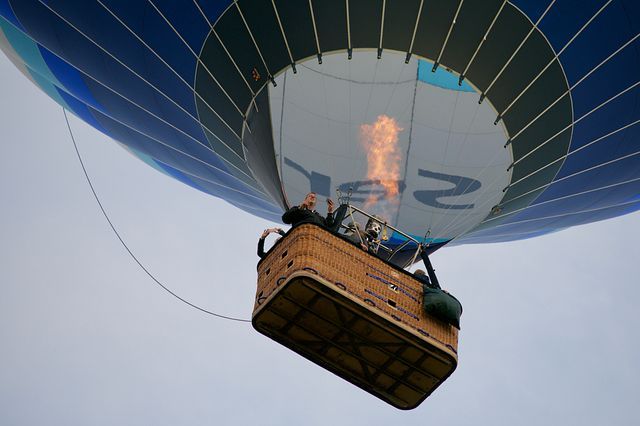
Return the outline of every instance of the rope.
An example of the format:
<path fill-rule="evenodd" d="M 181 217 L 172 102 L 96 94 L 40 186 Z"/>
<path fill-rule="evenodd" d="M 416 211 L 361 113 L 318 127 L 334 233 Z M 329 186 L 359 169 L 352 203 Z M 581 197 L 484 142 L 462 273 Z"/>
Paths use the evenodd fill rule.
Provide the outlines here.
<path fill-rule="evenodd" d="M 528 157 L 543 146 L 552 141 L 559 135 L 605 105 L 622 95 L 640 85 L 640 81 L 638 81 L 585 114 L 568 125 L 559 131 L 519 159 L 514 161 L 510 166 L 509 170 L 515 165 Z M 515 135 L 510 137 L 507 141 L 511 142 L 539 118 L 549 109 L 583 81 L 597 69 L 638 38 L 640 35 L 639 33 L 624 44 L 602 62 L 596 67 L 590 71 L 571 87 L 555 101 L 539 114 Z M 534 175 L 541 170 L 546 168 L 559 161 L 564 160 L 574 152 L 568 152 L 568 153 L 522 178 L 509 184 L 502 192 Z M 575 151 L 578 151 L 604 138 L 609 135 L 625 129 L 637 123 L 636 121 L 593 141 Z M 517 199 L 550 185 L 546 184 L 539 187 L 506 202 L 502 202 L 498 205 L 503 206 Z M 459 213 L 449 224 L 445 229 L 447 229 L 453 225 L 460 215 Z M 480 223 L 483 223 L 504 217 L 503 215 L 485 220 Z M 485 189 L 482 194 L 494 186 L 495 181 Z M 456 236 L 454 239 L 468 232 L 464 231 Z M 525 209 L 520 209 L 508 214 L 512 214 Z M 579 33 L 571 39 L 575 39 Z M 534 207 L 536 204 L 527 207 Z M 443 228 L 442 233 L 445 233 Z M 571 40 L 564 49 L 567 47 Z M 592 18 L 589 22 L 594 19 Z"/>
<path fill-rule="evenodd" d="M 411 115 L 407 147 L 405 157 L 404 169 L 402 175 L 406 181 L 407 177 L 409 161 L 409 154 L 411 147 L 413 139 L 412 135 L 413 133 L 413 125 L 415 113 L 415 108 L 417 93 L 418 83 L 419 79 L 417 74 L 419 65 L 416 65 L 416 76 L 411 107 Z M 398 224 L 399 222 L 400 208 L 397 209 L 394 223 Z M 401 191 L 400 194 L 399 205 L 402 206 L 404 191 Z M 394 90 L 398 86 L 394 86 Z M 385 111 L 386 114 L 386 108 Z"/>
<path fill-rule="evenodd" d="M 512 61 L 517 54 L 521 49 L 530 36 L 538 27 L 540 23 L 547 13 L 551 8 L 556 1 L 557 0 L 551 0 L 549 4 L 545 10 L 535 23 L 534 22 L 532 26 L 527 34 L 515 50 L 507 61 L 496 75 L 488 86 L 482 94 L 480 99 L 480 103 L 484 99 L 495 83 L 505 70 Z"/>
<path fill-rule="evenodd" d="M 177 152 L 214 170 L 240 182 L 251 189 L 259 193 L 264 194 L 263 192 L 236 177 L 232 174 L 205 161 L 189 154 L 159 139 L 141 131 L 118 119 L 104 110 L 98 111 L 119 124 L 159 144 Z M 92 76 L 86 71 L 73 64 L 52 49 L 46 45 L 36 40 L 30 35 L 24 32 L 12 22 L 5 20 L 0 16 L 3 22 L 10 24 L 14 28 L 34 43 L 45 48 L 55 56 L 88 78 L 94 81 L 101 86 L 155 118 L 159 118 L 157 116 L 117 91 Z M 217 154 L 210 148 L 193 137 L 189 135 L 189 138 L 204 146 L 207 150 L 211 152 L 219 159 L 239 170 L 237 166 L 233 166 L 230 162 Z M 58 87 L 71 96 L 77 99 L 76 95 L 70 93 L 63 88 Z M 46 79 L 48 78 L 34 70 L 31 70 Z M 237 190 L 248 196 L 253 196 L 245 192 Z M 174 125 L 169 124 L 172 128 L 177 129 Z M 245 171 L 242 173 L 248 176 Z"/>
<path fill-rule="evenodd" d="M 86 169 L 77 145 L 65 108 L 63 108 L 63 112 L 65 120 L 69 133 L 72 142 L 78 159 L 84 174 L 86 180 L 99 207 L 104 217 L 107 221 L 110 227 L 122 245 L 131 257 L 138 265 L 155 283 L 172 296 L 191 307 L 209 315 L 228 320 L 240 322 L 251 322 L 250 320 L 232 317 L 219 314 L 208 310 L 188 301 L 175 293 L 163 284 L 144 266 L 127 245 L 113 224 L 105 210 L 97 194 Z"/>
<path fill-rule="evenodd" d="M 554 56 L 547 64 L 529 83 L 520 93 L 516 98 L 512 100 L 510 104 L 500 113 L 499 112 L 499 117 L 503 117 L 511 108 L 545 72 L 562 54 L 572 43 L 595 19 L 613 0 L 609 0 L 574 34 L 574 35 L 564 46 L 560 51 L 554 55 Z"/>
<path fill-rule="evenodd" d="M 491 229 L 513 225 L 538 221 L 561 218 L 569 216 L 595 212 L 625 206 L 640 205 L 640 200 L 631 200 L 599 207 L 579 210 L 579 211 L 563 213 L 541 217 L 521 220 L 519 221 L 501 224 L 494 227 Z M 511 234 L 501 234 L 493 235 L 490 237 L 502 237 L 512 235 L 516 235 L 529 234 L 534 231 L 523 231 L 523 232 Z M 472 233 L 464 235 L 460 235 L 454 238 L 452 241 L 461 237 L 461 240 L 478 238 L 482 238 L 482 236 L 478 237 L 479 236 L 474 237 Z M 586 224 L 594 221 L 593 220 L 580 223 L 581 224 Z M 550 232 L 558 230 L 561 228 L 556 228 L 558 229 L 548 231 Z M 561 227 L 566 229 L 566 226 Z"/>
<path fill-rule="evenodd" d="M 150 82 L 137 72 L 93 39 L 87 35 L 66 18 L 41 0 L 37 0 L 75 31 L 115 61 L 120 65 L 170 102 L 192 119 L 197 125 L 202 126 L 201 121 L 166 93 Z M 152 49 L 138 36 L 128 27 L 124 24 L 120 18 L 105 7 L 105 9 L 117 20 L 152 53 L 171 71 L 175 74 L 178 79 L 201 101 L 224 123 L 239 141 L 242 138 L 236 132 L 208 103 L 193 87 L 171 67 L 166 62 L 159 54 Z M 155 118 L 189 138 L 217 156 L 228 165 L 252 180 L 254 178 L 230 161 L 217 154 L 211 145 L 207 145 L 197 138 L 150 111 L 144 108 L 107 86 L 96 80 L 100 84 L 117 94 Z M 214 132 L 204 126 L 217 140 L 241 160 L 243 160 L 242 156 L 236 152 Z M 87 74 L 91 79 L 95 79 Z M 99 4 L 101 0 L 97 0 Z"/>
<path fill-rule="evenodd" d="M 468 195 L 466 191 L 470 188 L 474 181 L 478 180 L 493 164 L 495 160 L 500 155 L 501 151 L 496 151 L 491 159 L 487 163 L 467 185 L 461 193 L 452 200 L 444 211 L 440 213 L 440 217 L 436 220 L 434 218 L 436 212 L 432 212 L 429 225 L 429 231 L 434 230 L 434 239 L 441 235 L 445 239 L 448 231 L 456 224 L 457 220 L 464 216 L 464 210 L 462 210 L 451 219 L 446 218 L 448 213 L 462 196 Z M 478 193 L 470 204 L 474 204 L 479 199 L 490 190 L 501 180 L 499 176 L 489 185 L 484 187 L 482 191 Z M 459 158 L 461 152 L 467 142 L 470 128 L 475 121 L 480 106 L 479 103 L 476 107 L 474 114 L 470 123 L 461 147 L 458 151 L 457 158 Z M 447 143 L 440 170 L 444 172 L 447 153 L 451 136 L 452 126 L 454 116 L 453 115 L 449 128 L 449 133 L 447 139 Z M 454 108 L 454 114 L 457 107 L 458 98 L 461 93 L 457 91 Z M 445 219 L 449 222 L 444 223 Z"/>

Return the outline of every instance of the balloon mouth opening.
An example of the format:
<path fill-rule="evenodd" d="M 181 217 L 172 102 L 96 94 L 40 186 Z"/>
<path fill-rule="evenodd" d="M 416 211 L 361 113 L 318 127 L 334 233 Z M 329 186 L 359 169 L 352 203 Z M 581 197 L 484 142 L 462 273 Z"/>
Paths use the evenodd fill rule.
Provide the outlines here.
<path fill-rule="evenodd" d="M 343 194 L 352 189 L 352 203 L 415 235 L 424 235 L 425 230 L 431 227 L 434 238 L 447 238 L 483 219 L 503 194 L 498 187 L 509 182 L 507 167 L 511 160 L 510 151 L 503 148 L 506 138 L 503 125 L 494 126 L 495 112 L 490 102 L 477 103 L 479 94 L 467 79 L 459 86 L 457 74 L 442 67 L 432 72 L 432 62 L 415 57 L 406 65 L 400 52 L 386 51 L 380 60 L 372 50 L 356 50 L 349 61 L 341 51 L 325 55 L 322 65 L 313 59 L 298 63 L 298 74 L 287 71 L 277 76 L 278 86 L 269 88 L 274 147 L 286 196 L 290 200 L 302 199 L 310 189 L 322 196 L 332 196 L 338 188 Z M 485 191 L 494 180 L 494 190 Z"/>

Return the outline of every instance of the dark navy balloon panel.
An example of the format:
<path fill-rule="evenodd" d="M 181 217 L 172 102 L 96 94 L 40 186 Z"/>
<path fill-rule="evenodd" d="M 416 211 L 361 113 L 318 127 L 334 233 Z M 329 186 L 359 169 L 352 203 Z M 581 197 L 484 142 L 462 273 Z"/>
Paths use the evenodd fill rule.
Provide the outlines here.
<path fill-rule="evenodd" d="M 403 230 L 436 243 L 477 243 L 527 238 L 635 211 L 640 205 L 640 3 L 633 0 L 425 0 L 393 1 L 327 0 L 149 1 L 99 0 L 0 0 L 0 47 L 21 72 L 56 102 L 117 142 L 152 167 L 192 187 L 222 199 L 257 216 L 278 221 L 283 210 L 314 189 L 322 198 L 334 196 L 336 188 L 353 193 L 352 202 L 375 212 Z M 372 129 L 391 122 L 393 132 L 381 159 L 374 158 Z M 376 160 L 385 166 L 374 171 Z"/>
<path fill-rule="evenodd" d="M 24 18 L 3 21 L 3 31 L 18 54 L 33 46 L 32 52 L 21 57 L 29 65 L 34 62 L 44 64 L 55 87 L 102 113 L 93 115 L 78 102 L 64 104 L 90 124 L 120 141 L 161 162 L 164 166 L 186 171 L 194 177 L 222 182 L 210 193 L 228 198 L 258 195 L 261 204 L 268 203 L 272 211 L 278 210 L 263 194 L 260 186 L 251 175 L 244 162 L 225 158 L 214 153 L 206 136 L 215 131 L 204 127 L 199 120 L 192 85 L 197 61 L 195 56 L 176 34 L 174 23 L 170 26 L 147 2 L 125 6 L 125 2 L 78 2 L 50 2 L 46 3 L 36 2 L 22 2 L 7 9 Z M 198 39 L 192 33 L 199 28 L 203 41 L 211 29 L 200 15 L 201 26 L 190 24 L 190 40 Z M 219 122 L 215 133 L 234 139 L 228 127 Z M 20 28 L 12 24 L 20 21 Z"/>

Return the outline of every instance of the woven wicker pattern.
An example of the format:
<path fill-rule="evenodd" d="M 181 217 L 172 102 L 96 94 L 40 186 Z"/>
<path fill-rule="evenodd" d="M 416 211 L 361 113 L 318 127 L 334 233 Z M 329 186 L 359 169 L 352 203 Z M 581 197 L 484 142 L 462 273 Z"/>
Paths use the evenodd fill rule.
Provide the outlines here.
<path fill-rule="evenodd" d="M 362 250 L 358 247 L 314 225 L 305 224 L 295 228 L 274 247 L 258 266 L 258 287 L 254 315 L 277 287 L 285 281 L 294 272 L 304 270 L 317 275 L 336 286 L 336 289 L 357 299 L 366 304 L 372 311 L 391 319 L 404 328 L 425 340 L 457 352 L 458 332 L 456 328 L 423 313 L 422 308 L 422 284 L 406 273 L 401 272 L 392 266 Z"/>
<path fill-rule="evenodd" d="M 451 375 L 457 366 L 457 357 L 451 349 L 433 344 L 434 340 L 411 332 L 399 322 L 385 315 L 381 315 L 361 301 L 341 290 L 318 275 L 305 271 L 299 271 L 290 275 L 257 310 L 252 320 L 252 325 L 257 331 L 386 402 L 400 409 L 413 409 L 421 403 Z"/>

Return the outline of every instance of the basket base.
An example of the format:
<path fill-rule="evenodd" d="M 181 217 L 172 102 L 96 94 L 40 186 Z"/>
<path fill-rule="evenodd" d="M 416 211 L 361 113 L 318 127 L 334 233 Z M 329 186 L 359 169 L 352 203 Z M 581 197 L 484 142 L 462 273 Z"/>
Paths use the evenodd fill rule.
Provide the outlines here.
<path fill-rule="evenodd" d="M 391 319 L 374 311 L 327 282 L 310 274 L 295 274 L 275 290 L 254 313 L 252 323 L 256 330 L 399 409 L 411 409 L 417 406 L 456 369 L 457 359 L 429 342 L 399 326 Z"/>

